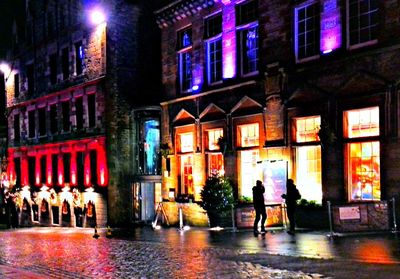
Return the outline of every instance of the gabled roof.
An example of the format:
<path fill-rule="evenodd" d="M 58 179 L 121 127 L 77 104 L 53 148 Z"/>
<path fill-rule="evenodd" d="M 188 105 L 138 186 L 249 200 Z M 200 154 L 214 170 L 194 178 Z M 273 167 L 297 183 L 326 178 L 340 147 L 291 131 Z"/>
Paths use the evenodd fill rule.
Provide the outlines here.
<path fill-rule="evenodd" d="M 207 118 L 207 119 L 211 118 L 216 119 L 224 118 L 226 113 L 225 112 L 225 111 L 213 103 L 211 103 L 201 112 L 199 118 L 202 119 Z"/>
<path fill-rule="evenodd" d="M 262 105 L 247 96 L 244 96 L 231 110 L 231 114 L 241 114 L 242 111 L 245 111 L 247 113 L 250 111 L 258 112 L 262 111 Z"/>
<path fill-rule="evenodd" d="M 173 120 L 173 122 L 181 122 L 192 121 L 196 118 L 194 116 L 184 109 L 181 109 L 178 114 L 177 114 Z"/>

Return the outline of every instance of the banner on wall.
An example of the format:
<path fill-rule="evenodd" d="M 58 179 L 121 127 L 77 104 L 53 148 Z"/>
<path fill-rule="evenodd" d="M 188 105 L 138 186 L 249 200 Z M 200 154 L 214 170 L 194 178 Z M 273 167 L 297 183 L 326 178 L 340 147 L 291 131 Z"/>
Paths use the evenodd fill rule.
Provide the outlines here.
<path fill-rule="evenodd" d="M 287 161 L 279 160 L 266 160 L 262 162 L 262 166 L 263 182 L 265 189 L 265 193 L 264 195 L 266 203 L 280 203 L 284 202 L 281 195 L 286 193 L 287 171 L 288 165 Z"/>

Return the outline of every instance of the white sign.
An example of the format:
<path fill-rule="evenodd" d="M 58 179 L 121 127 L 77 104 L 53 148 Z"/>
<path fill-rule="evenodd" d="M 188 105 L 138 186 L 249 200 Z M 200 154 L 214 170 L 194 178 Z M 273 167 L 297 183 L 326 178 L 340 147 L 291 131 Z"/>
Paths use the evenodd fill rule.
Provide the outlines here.
<path fill-rule="evenodd" d="M 340 207 L 339 210 L 339 216 L 340 220 L 347 220 L 356 219 L 360 219 L 360 208 L 357 206 L 353 206 L 355 207 Z"/>

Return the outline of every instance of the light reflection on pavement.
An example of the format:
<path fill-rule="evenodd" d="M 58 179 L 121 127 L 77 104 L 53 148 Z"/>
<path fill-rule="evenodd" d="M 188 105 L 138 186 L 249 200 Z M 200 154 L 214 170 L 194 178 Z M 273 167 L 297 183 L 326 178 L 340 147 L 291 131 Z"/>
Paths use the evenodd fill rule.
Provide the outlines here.
<path fill-rule="evenodd" d="M 101 236 L 98 240 L 92 237 L 94 231 L 90 229 L 56 228 L 37 228 L 0 231 L 0 264 L 57 278 L 137 278 L 127 276 L 132 274 L 146 278 L 191 278 L 194 273 L 199 278 L 273 278 L 275 277 L 263 277 L 267 274 L 274 274 L 279 271 L 269 269 L 265 266 L 249 262 L 253 255 L 258 258 L 254 261 L 259 262 L 269 254 L 336 260 L 383 264 L 399 264 L 399 241 L 395 235 L 361 236 L 343 237 L 331 239 L 327 237 L 325 232 L 299 232 L 295 236 L 291 236 L 280 230 L 268 232 L 264 238 L 260 236 L 255 238 L 250 231 L 231 232 L 227 230 L 220 232 L 215 232 L 204 229 L 194 229 L 182 232 L 175 228 L 163 229 L 154 231 L 147 227 L 123 232 L 114 231 L 114 237 L 110 239 L 105 238 L 105 230 L 99 230 Z M 302 273 L 279 273 L 280 278 L 320 278 L 318 277 L 304 277 Z M 290 260 L 297 263 L 301 260 Z"/>

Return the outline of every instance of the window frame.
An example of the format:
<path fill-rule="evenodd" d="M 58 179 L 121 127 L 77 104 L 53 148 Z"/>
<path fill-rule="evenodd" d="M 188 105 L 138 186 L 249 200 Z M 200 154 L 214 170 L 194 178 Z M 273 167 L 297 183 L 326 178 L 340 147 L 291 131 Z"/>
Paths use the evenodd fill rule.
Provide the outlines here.
<path fill-rule="evenodd" d="M 302 4 L 295 7 L 294 10 L 294 43 L 295 55 L 296 63 L 301 63 L 306 62 L 317 59 L 320 57 L 320 49 L 321 45 L 320 41 L 321 23 L 321 7 L 319 1 L 315 0 L 311 0 L 313 1 L 308 1 Z M 315 31 L 316 37 L 316 41 L 315 43 L 317 48 L 316 50 L 317 54 L 310 55 L 303 58 L 299 58 L 299 10 L 312 6 L 313 5 L 317 5 L 318 9 L 316 15 L 313 17 L 317 16 L 319 18 L 315 20 L 317 20 L 318 24 L 316 27 L 317 30 Z M 306 30 L 304 34 L 308 33 L 306 32 Z"/>
<path fill-rule="evenodd" d="M 375 38 L 371 40 L 355 43 L 357 44 L 351 44 L 350 41 L 351 34 L 350 25 L 350 5 L 349 1 L 352 1 L 350 0 L 346 0 L 346 29 L 347 45 L 347 49 L 351 50 L 360 48 L 376 44 L 378 43 L 378 36 Z M 376 13 L 378 14 L 377 16 L 377 20 L 376 25 L 379 26 L 379 3 L 378 1 Z M 357 34 L 360 37 L 360 26 L 359 25 Z M 356 17 L 360 18 L 360 11 Z M 371 10 L 369 10 L 367 14 L 371 14 Z M 369 31 L 371 28 L 371 25 L 369 25 L 368 27 Z M 367 0 L 370 1 L 375 1 L 373 0 Z M 371 33 L 370 31 L 368 32 Z M 360 38 L 359 39 L 360 42 Z"/>
<path fill-rule="evenodd" d="M 206 67 L 207 83 L 210 85 L 214 85 L 222 83 L 223 79 L 223 57 L 222 34 L 222 15 L 221 10 L 215 13 L 204 19 L 204 25 L 205 39 L 204 41 L 205 45 L 206 63 Z M 211 31 L 211 24 L 217 17 L 221 19 L 220 33 L 213 33 L 218 31 L 219 27 L 213 27 Z M 216 49 L 212 52 L 215 54 L 211 57 L 211 50 L 212 48 Z M 218 51 L 220 54 L 220 60 L 218 60 L 218 55 Z M 211 68 L 213 70 L 211 73 Z M 210 66 L 215 65 L 212 67 Z"/>
<path fill-rule="evenodd" d="M 380 139 L 381 131 L 381 107 L 376 105 L 367 106 L 365 107 L 344 109 L 342 113 L 343 117 L 342 124 L 343 122 L 343 135 L 344 147 L 343 149 L 344 157 L 346 189 L 347 197 L 348 201 L 354 202 L 367 201 L 374 201 L 382 199 L 382 191 L 381 168 L 381 143 Z M 351 146 L 353 145 L 360 144 L 362 148 L 362 146 L 369 143 L 372 145 L 376 142 L 379 150 L 378 155 L 379 159 L 374 161 L 373 158 L 377 156 L 371 156 L 371 160 L 378 164 L 379 170 L 379 191 L 381 194 L 379 198 L 374 198 L 372 194 L 372 198 L 363 198 L 362 195 L 359 199 L 352 197 L 354 185 L 352 175 L 353 175 L 352 164 L 352 160 L 357 156 L 351 156 Z M 378 134 L 354 136 L 353 137 L 346 133 L 346 129 L 349 129 L 350 122 L 348 119 L 348 113 L 354 111 L 372 110 L 374 109 L 378 109 L 378 117 L 379 115 L 378 124 Z M 361 154 L 359 158 L 366 158 L 365 154 Z"/>
<path fill-rule="evenodd" d="M 179 79 L 179 90 L 181 94 L 190 93 L 192 92 L 193 80 L 193 56 L 192 52 L 193 46 L 192 28 L 191 25 L 177 31 L 177 52 Z M 189 40 L 188 44 L 185 43 L 184 34 L 188 34 L 188 38 Z M 187 64 L 186 55 L 190 55 L 190 63 Z M 187 70 L 188 64 L 189 64 L 190 69 L 189 73 Z M 186 86 L 184 85 L 189 84 Z"/>
<path fill-rule="evenodd" d="M 257 0 L 251 0 L 240 3 L 235 6 L 236 26 L 236 34 L 238 51 L 240 75 L 244 77 L 249 76 L 255 75 L 259 73 L 259 62 L 260 58 L 259 55 L 260 51 L 259 47 L 259 29 L 258 16 L 258 12 L 257 7 L 254 12 L 254 16 L 249 18 L 248 17 L 242 18 L 242 9 L 251 5 L 258 5 Z M 256 51 L 257 55 L 256 62 L 256 70 L 252 71 L 244 72 L 244 63 L 245 51 L 244 43 L 245 41 L 243 37 L 245 32 L 247 34 L 249 30 L 255 28 L 256 28 L 257 32 L 257 38 L 256 40 L 257 44 Z"/>

